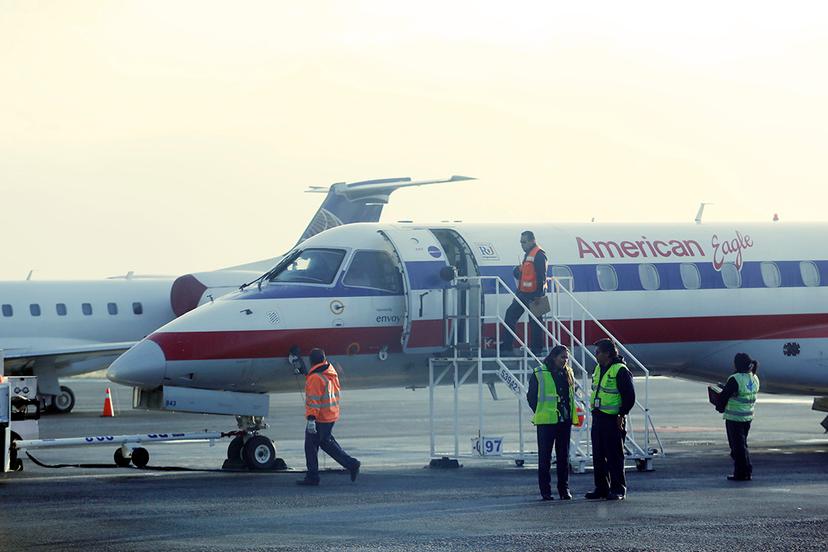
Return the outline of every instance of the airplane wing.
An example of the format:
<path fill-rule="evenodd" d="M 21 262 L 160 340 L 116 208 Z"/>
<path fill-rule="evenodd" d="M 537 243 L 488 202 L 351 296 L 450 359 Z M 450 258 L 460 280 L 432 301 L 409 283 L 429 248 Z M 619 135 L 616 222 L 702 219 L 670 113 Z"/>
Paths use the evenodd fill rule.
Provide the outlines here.
<path fill-rule="evenodd" d="M 12 375 L 17 371 L 25 368 L 30 369 L 39 365 L 66 366 L 83 361 L 90 361 L 104 357 L 113 357 L 121 354 L 133 346 L 136 342 L 105 342 L 73 345 L 39 349 L 29 348 L 14 348 L 4 350 L 4 366 L 7 374 Z"/>

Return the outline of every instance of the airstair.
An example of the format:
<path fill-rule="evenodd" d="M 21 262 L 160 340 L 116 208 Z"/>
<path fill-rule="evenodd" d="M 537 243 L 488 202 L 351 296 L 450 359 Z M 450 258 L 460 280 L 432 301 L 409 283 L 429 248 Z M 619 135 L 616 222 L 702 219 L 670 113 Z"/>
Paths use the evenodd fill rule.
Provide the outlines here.
<path fill-rule="evenodd" d="M 590 429 L 592 424 L 589 403 L 593 367 L 598 363 L 588 347 L 598 338 L 607 337 L 616 343 L 635 379 L 637 400 L 634 408 L 628 416 L 625 455 L 641 471 L 651 471 L 653 459 L 664 454 L 649 411 L 649 371 L 572 293 L 572 278 L 549 278 L 546 298 L 548 311 L 539 317 L 526 309 L 514 331 L 505 324 L 505 311 L 517 296 L 498 276 L 456 277 L 443 294 L 445 354 L 429 359 L 429 392 L 430 454 L 433 466 L 457 466 L 461 459 L 510 459 L 519 467 L 527 460 L 537 460 L 535 431 L 530 422 L 532 412 L 526 400 L 529 379 L 548 351 L 555 345 L 562 344 L 570 348 L 570 362 L 576 378 L 576 399 L 580 419 L 583 411 L 583 424 L 571 428 L 570 465 L 575 473 L 583 473 L 591 463 Z M 503 382 L 515 398 L 518 442 L 509 449 L 504 447 L 505 438 L 497 433 L 504 428 L 502 413 L 495 421 L 486 411 L 485 393 L 497 399 L 496 381 Z M 472 445 L 463 443 L 460 414 L 460 387 L 466 383 L 477 383 L 477 426 L 470 436 Z M 543 354 L 535 355 L 528 346 L 532 325 L 541 326 L 544 339 Z M 437 386 L 453 384 L 452 401 L 439 401 L 439 409 L 450 407 L 451 413 L 439 412 L 435 394 Z M 446 432 L 437 430 L 447 419 L 451 420 L 452 444 L 438 443 L 438 434 L 445 438 Z M 514 351 L 500 351 L 504 338 L 512 338 L 518 345 Z"/>

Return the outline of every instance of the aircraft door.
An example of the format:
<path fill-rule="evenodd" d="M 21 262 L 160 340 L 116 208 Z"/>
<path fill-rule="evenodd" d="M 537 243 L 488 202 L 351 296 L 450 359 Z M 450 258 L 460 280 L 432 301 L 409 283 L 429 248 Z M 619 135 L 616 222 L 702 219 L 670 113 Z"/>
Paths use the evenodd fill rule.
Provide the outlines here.
<path fill-rule="evenodd" d="M 452 289 L 446 291 L 447 309 L 450 313 L 461 316 L 456 320 L 457 326 L 456 330 L 458 343 L 467 343 L 471 349 L 478 349 L 481 345 L 479 318 L 483 313 L 483 297 L 479 282 L 474 282 L 464 289 Z M 462 236 L 455 229 L 437 228 L 432 228 L 431 232 L 436 236 L 444 250 L 449 264 L 455 268 L 458 276 L 463 277 L 474 277 L 479 276 L 479 267 L 472 251 Z M 451 324 L 447 324 L 447 332 L 450 332 Z M 450 333 L 446 336 L 450 340 Z"/>
<path fill-rule="evenodd" d="M 439 241 L 430 230 L 417 228 L 405 229 L 383 229 L 379 232 L 390 244 L 396 256 L 403 278 L 406 307 L 402 339 L 403 351 L 407 353 L 428 353 L 439 352 L 445 350 L 444 335 L 443 290 L 448 287 L 448 283 L 441 275 L 441 271 L 449 266 L 445 252 Z"/>

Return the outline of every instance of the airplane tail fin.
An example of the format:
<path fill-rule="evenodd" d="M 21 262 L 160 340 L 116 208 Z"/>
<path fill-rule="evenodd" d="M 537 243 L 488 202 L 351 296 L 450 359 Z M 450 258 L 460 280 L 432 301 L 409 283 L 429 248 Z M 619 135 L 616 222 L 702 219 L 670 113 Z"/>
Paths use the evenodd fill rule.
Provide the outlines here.
<path fill-rule="evenodd" d="M 408 177 L 372 180 L 349 183 L 336 183 L 328 187 L 322 186 L 310 186 L 306 193 L 327 193 L 326 197 L 300 238 L 297 244 L 325 230 L 345 224 L 361 222 L 378 222 L 384 205 L 388 203 L 390 194 L 400 188 L 440 183 L 474 180 L 476 178 L 456 175 L 449 178 L 422 180 L 415 181 Z M 224 268 L 221 271 L 265 271 L 274 267 L 281 258 L 281 256 Z"/>
<path fill-rule="evenodd" d="M 371 180 L 349 183 L 342 182 L 333 184 L 329 187 L 311 186 L 306 193 L 327 193 L 327 196 L 297 243 L 301 242 L 327 229 L 346 224 L 358 222 L 378 222 L 385 204 L 387 204 L 391 193 L 399 188 L 458 181 L 475 180 L 471 177 L 459 176 L 452 176 L 448 178 L 415 181 L 408 177 Z"/>

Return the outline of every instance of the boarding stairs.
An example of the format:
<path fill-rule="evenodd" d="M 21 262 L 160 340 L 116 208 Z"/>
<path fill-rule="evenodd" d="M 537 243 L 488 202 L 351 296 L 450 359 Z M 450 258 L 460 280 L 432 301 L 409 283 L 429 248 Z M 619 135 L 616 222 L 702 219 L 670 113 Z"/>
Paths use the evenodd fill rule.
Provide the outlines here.
<path fill-rule="evenodd" d="M 572 293 L 572 278 L 548 278 L 547 312 L 538 316 L 526 309 L 514 330 L 505 325 L 504 315 L 507 308 L 518 297 L 503 280 L 496 276 L 455 277 L 443 294 L 445 353 L 429 359 L 429 392 L 430 454 L 433 466 L 459 464 L 460 459 L 481 459 L 506 458 L 521 467 L 527 459 L 536 460 L 534 431 L 530 423 L 532 412 L 526 400 L 529 379 L 553 345 L 564 344 L 570 349 L 570 363 L 576 376 L 576 397 L 579 415 L 583 412 L 583 424 L 572 428 L 570 464 L 576 473 L 583 473 L 591 463 L 591 415 L 588 407 L 593 367 L 598 364 L 588 346 L 599 338 L 606 337 L 615 341 L 636 381 L 636 405 L 627 417 L 626 456 L 641 471 L 651 471 L 653 459 L 663 455 L 663 449 L 649 411 L 649 371 Z M 499 432 L 504 428 L 502 417 L 493 421 L 486 411 L 484 397 L 487 391 L 497 400 L 495 381 L 503 382 L 516 399 L 517 448 L 505 449 Z M 461 443 L 460 386 L 477 381 L 477 424 L 467 453 Z M 438 447 L 438 424 L 445 421 L 446 415 L 437 412 L 436 388 L 445 384 L 453 384 L 453 393 L 449 405 L 453 443 L 447 448 Z M 527 345 L 533 324 L 541 328 L 544 339 L 543 353 L 536 356 Z M 501 350 L 501 343 L 507 335 L 519 345 L 512 351 Z"/>

